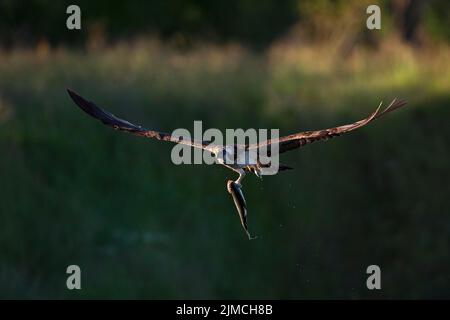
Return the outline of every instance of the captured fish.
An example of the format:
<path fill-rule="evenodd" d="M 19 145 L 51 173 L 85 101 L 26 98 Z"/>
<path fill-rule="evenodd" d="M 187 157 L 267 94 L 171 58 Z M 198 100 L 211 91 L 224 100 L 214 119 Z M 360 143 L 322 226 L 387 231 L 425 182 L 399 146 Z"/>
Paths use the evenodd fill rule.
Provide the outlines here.
<path fill-rule="evenodd" d="M 242 190 L 242 186 L 241 186 L 237 183 L 231 180 L 227 180 L 227 189 L 228 191 L 231 195 L 240 217 L 241 223 L 247 235 L 250 240 L 257 238 L 252 236 L 251 235 L 248 230 L 247 221 L 247 212 L 246 203 Z"/>

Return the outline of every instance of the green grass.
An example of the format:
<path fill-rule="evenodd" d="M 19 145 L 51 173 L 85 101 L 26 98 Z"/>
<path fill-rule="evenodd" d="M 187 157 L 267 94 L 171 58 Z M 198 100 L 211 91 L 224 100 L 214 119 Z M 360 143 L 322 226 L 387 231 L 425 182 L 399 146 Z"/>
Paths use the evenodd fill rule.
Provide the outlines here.
<path fill-rule="evenodd" d="M 421 298 L 449 298 L 450 202 L 450 126 L 450 70 L 447 47 L 430 52 L 417 52 L 399 45 L 388 44 L 378 52 L 358 51 L 346 61 L 335 55 L 332 48 L 277 46 L 262 54 L 252 54 L 237 46 L 223 47 L 200 46 L 190 52 L 180 52 L 156 42 L 145 41 L 92 51 L 15 51 L 0 54 L 0 298 Z M 88 118 L 67 98 L 66 87 L 72 88 L 116 114 L 149 127 L 171 130 L 181 127 L 192 129 L 194 120 L 203 120 L 205 128 L 279 128 L 281 134 L 333 126 L 362 118 L 375 109 L 379 102 L 398 96 L 409 101 L 408 107 L 352 134 L 283 155 L 282 160 L 296 169 L 262 181 L 247 176 L 244 187 L 249 209 L 249 226 L 259 240 L 247 241 L 224 183 L 235 175 L 224 168 L 209 166 L 174 166 L 170 160 L 171 145 L 138 138 L 111 130 Z M 367 291 L 365 270 L 369 264 L 379 264 L 382 270 L 382 292 Z M 78 264 L 82 270 L 82 291 L 68 291 L 65 286 L 67 265 Z"/>

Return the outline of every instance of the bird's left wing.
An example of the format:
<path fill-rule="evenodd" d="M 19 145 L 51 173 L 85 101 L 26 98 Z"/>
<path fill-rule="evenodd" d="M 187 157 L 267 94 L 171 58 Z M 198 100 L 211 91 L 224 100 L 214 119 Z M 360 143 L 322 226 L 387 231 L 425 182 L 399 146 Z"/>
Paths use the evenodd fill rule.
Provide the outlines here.
<path fill-rule="evenodd" d="M 276 140 L 267 140 L 257 144 L 247 146 L 248 149 L 266 147 L 269 155 L 271 147 L 274 143 L 278 143 L 279 153 L 281 153 L 301 147 L 312 142 L 329 139 L 357 129 L 366 125 L 378 118 L 405 105 L 407 101 L 394 99 L 384 110 L 381 110 L 382 102 L 374 112 L 366 118 L 351 124 L 315 131 L 305 131 L 282 137 Z"/>
<path fill-rule="evenodd" d="M 238 184 L 233 181 L 229 180 L 227 183 L 227 189 L 229 193 L 230 193 L 232 197 L 240 218 L 241 223 L 247 235 L 250 240 L 257 238 L 252 236 L 251 235 L 248 230 L 247 221 L 247 211 L 246 202 L 241 188 Z"/>
<path fill-rule="evenodd" d="M 99 107 L 94 103 L 85 99 L 75 92 L 69 89 L 67 89 L 70 96 L 75 103 L 79 107 L 85 112 L 91 116 L 101 121 L 102 123 L 115 129 L 131 133 L 139 136 L 177 143 L 207 150 L 214 153 L 218 149 L 216 145 L 211 144 L 208 142 L 191 139 L 187 139 L 177 138 L 168 133 L 153 130 L 149 130 L 141 126 L 139 126 L 117 117 L 111 113 Z"/>

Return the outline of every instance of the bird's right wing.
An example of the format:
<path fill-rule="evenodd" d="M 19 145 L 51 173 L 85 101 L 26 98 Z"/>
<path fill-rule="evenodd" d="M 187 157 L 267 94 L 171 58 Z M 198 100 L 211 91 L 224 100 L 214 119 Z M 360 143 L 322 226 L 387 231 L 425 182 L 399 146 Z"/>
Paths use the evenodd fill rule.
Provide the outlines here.
<path fill-rule="evenodd" d="M 140 136 L 157 139 L 157 140 L 173 142 L 207 150 L 213 152 L 217 150 L 217 146 L 204 141 L 200 141 L 192 139 L 185 139 L 173 137 L 171 134 L 153 130 L 149 130 L 141 126 L 139 126 L 117 117 L 111 113 L 99 107 L 94 103 L 85 99 L 75 92 L 69 89 L 67 90 L 70 96 L 75 103 L 79 107 L 85 112 L 91 116 L 101 121 L 102 123 L 115 129 L 131 133 Z"/>
<path fill-rule="evenodd" d="M 241 188 L 238 184 L 233 181 L 229 180 L 227 183 L 227 189 L 229 193 L 230 193 L 232 197 L 240 218 L 241 223 L 247 235 L 250 240 L 254 239 L 257 237 L 252 237 L 248 230 L 247 221 L 247 211 L 246 202 Z"/>

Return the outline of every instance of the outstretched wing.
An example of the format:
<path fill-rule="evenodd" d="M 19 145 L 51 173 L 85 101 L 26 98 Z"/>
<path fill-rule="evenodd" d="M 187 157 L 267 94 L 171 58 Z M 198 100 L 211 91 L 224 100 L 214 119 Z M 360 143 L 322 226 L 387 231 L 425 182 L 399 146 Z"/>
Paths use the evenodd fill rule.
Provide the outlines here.
<path fill-rule="evenodd" d="M 247 221 L 247 213 L 246 202 L 241 188 L 238 184 L 233 181 L 229 180 L 227 183 L 227 189 L 229 193 L 230 193 L 232 197 L 240 218 L 241 223 L 249 239 L 251 240 L 257 238 L 251 236 L 248 230 Z"/>
<path fill-rule="evenodd" d="M 191 139 L 183 139 L 174 137 L 168 133 L 158 131 L 150 130 L 117 117 L 111 113 L 99 107 L 92 102 L 85 99 L 75 92 L 67 88 L 68 92 L 73 101 L 84 111 L 91 116 L 99 120 L 104 124 L 114 128 L 115 129 L 125 131 L 140 136 L 157 139 L 157 140 L 168 141 L 182 144 L 207 150 L 213 152 L 215 151 L 215 146 L 203 141 L 199 141 Z"/>
<path fill-rule="evenodd" d="M 269 155 L 270 153 L 271 147 L 274 143 L 278 143 L 279 153 L 281 153 L 298 148 L 310 143 L 321 140 L 327 140 L 329 139 L 357 129 L 366 125 L 378 118 L 405 105 L 407 101 L 394 99 L 387 108 L 381 111 L 382 102 L 376 110 L 376 111 L 366 118 L 351 124 L 321 130 L 301 132 L 280 138 L 277 140 L 267 140 L 256 145 L 249 145 L 248 149 L 266 147 L 268 150 Z"/>

